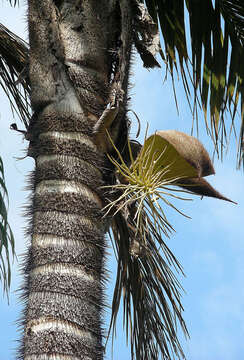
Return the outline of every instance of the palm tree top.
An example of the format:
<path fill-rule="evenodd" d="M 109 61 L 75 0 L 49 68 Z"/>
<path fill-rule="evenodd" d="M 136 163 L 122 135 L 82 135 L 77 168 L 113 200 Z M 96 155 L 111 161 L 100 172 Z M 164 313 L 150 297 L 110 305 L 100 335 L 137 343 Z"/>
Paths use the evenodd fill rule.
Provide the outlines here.
<path fill-rule="evenodd" d="M 243 137 L 244 133 L 243 118 L 244 72 L 243 68 L 244 54 L 243 44 L 244 38 L 244 2 L 239 0 L 223 0 L 209 1 L 187 0 L 172 1 L 168 0 L 145 0 L 146 7 L 154 21 L 160 28 L 163 47 L 159 52 L 171 75 L 174 83 L 174 71 L 181 76 L 187 98 L 196 122 L 199 106 L 204 110 L 206 127 L 214 142 L 216 150 L 223 154 L 224 148 L 223 144 L 227 143 L 228 133 L 233 130 L 239 132 L 238 163 L 239 167 L 243 161 Z M 240 129 L 235 119 L 239 104 L 241 108 L 241 114 Z M 228 124 L 225 114 L 227 109 L 231 116 L 232 124 Z"/>
<path fill-rule="evenodd" d="M 161 66 L 155 55 L 158 50 L 166 69 L 172 77 L 174 86 L 174 78 L 180 74 L 185 91 L 194 119 L 198 121 L 199 106 L 204 111 L 206 127 L 214 142 L 216 151 L 223 154 L 224 146 L 228 140 L 228 133 L 233 130 L 239 134 L 238 161 L 240 167 L 243 160 L 243 137 L 244 133 L 243 116 L 243 101 L 244 89 L 243 84 L 244 72 L 243 68 L 244 56 L 243 44 L 244 38 L 244 3 L 239 0 L 223 0 L 209 1 L 187 0 L 133 0 L 135 15 L 134 30 L 134 43 L 142 58 L 145 67 Z M 17 111 L 27 128 L 30 115 L 30 110 L 28 102 L 29 91 L 28 70 L 28 44 L 0 24 L 0 83 L 9 98 L 12 108 Z M 228 124 L 225 114 L 227 110 L 231 114 L 232 124 Z M 239 123 L 236 119 L 240 103 L 241 109 L 240 129 Z M 160 29 L 161 39 L 160 43 L 157 29 Z M 16 5 L 18 1 L 10 1 L 11 5 Z M 177 106 L 177 97 L 175 93 L 176 104 Z"/>

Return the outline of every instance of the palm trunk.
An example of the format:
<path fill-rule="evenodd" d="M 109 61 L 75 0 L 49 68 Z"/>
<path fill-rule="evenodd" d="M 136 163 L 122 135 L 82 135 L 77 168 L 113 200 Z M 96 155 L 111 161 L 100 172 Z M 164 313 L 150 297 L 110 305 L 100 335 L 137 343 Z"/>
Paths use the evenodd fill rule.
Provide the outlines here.
<path fill-rule="evenodd" d="M 101 314 L 103 307 L 104 254 L 105 242 L 104 237 L 106 224 L 101 212 L 104 202 L 103 191 L 100 186 L 108 183 L 105 170 L 108 166 L 105 155 L 106 148 L 101 151 L 101 146 L 94 142 L 93 130 L 96 123 L 109 102 L 110 90 L 113 79 L 114 66 L 121 69 L 121 62 L 118 56 L 118 40 L 125 44 L 126 38 L 122 39 L 121 14 L 117 1 L 100 0 L 76 1 L 29 0 L 30 70 L 33 114 L 28 133 L 30 142 L 29 155 L 35 159 L 36 167 L 33 182 L 34 189 L 33 202 L 31 207 L 32 219 L 30 231 L 32 239 L 26 267 L 27 280 L 25 294 L 27 301 L 26 311 L 24 315 L 24 336 L 19 358 L 27 360 L 51 360 L 71 359 L 98 360 L 103 358 Z M 125 125 L 125 99 L 119 111 L 117 128 Z M 122 88 L 127 92 L 127 77 L 122 76 Z M 130 45 L 128 41 L 126 52 L 130 53 Z"/>

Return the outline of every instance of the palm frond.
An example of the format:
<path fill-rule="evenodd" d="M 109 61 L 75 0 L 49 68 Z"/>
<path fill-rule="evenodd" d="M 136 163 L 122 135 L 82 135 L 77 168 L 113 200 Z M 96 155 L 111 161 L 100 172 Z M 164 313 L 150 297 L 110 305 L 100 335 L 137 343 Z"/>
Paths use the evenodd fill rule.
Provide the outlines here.
<path fill-rule="evenodd" d="M 173 267 L 178 272 L 183 273 L 181 266 L 162 239 L 146 212 L 142 215 L 145 228 L 146 229 L 144 242 L 142 242 L 136 230 L 136 224 L 133 215 L 137 210 L 137 205 L 135 202 L 128 211 L 130 216 L 126 216 L 124 212 L 120 211 L 114 216 L 113 221 L 112 229 L 118 261 L 117 276 L 112 306 L 111 328 L 114 337 L 115 332 L 116 322 L 121 297 L 123 297 L 123 303 L 124 325 L 126 329 L 127 341 L 129 340 L 131 345 L 131 357 L 142 360 L 150 359 L 155 360 L 159 358 L 159 353 L 161 353 L 163 359 L 174 359 L 174 355 L 180 358 L 185 358 L 183 351 L 177 336 L 177 327 L 179 323 L 184 333 L 188 337 L 186 326 L 182 316 L 183 309 L 180 298 L 183 290 L 172 269 Z"/>
<path fill-rule="evenodd" d="M 28 76 L 28 46 L 24 41 L 10 31 L 0 23 L 0 85 L 7 96 L 10 102 L 12 110 L 17 113 L 24 123 L 27 129 L 30 116 L 30 107 L 29 103 L 30 87 Z"/>
<path fill-rule="evenodd" d="M 15 254 L 15 246 L 13 234 L 9 225 L 7 217 L 7 212 L 6 199 L 8 202 L 8 197 L 7 190 L 5 184 L 3 163 L 0 157 L 0 279 L 3 284 L 3 290 L 8 296 L 8 291 L 10 287 L 11 277 L 11 252 L 13 258 Z"/>
<path fill-rule="evenodd" d="M 184 0 L 144 0 L 148 10 L 154 22 L 160 26 L 162 37 L 164 43 L 163 60 L 167 65 L 174 80 L 174 70 L 181 75 L 187 97 L 190 103 L 192 86 L 193 86 L 192 111 L 197 120 L 198 109 L 199 105 L 203 108 L 207 130 L 214 141 L 216 151 L 222 155 L 228 143 L 229 135 L 236 124 L 236 115 L 240 99 L 241 107 L 241 121 L 239 142 L 238 161 L 240 166 L 243 155 L 244 108 L 243 104 L 244 86 L 244 71 L 242 65 L 244 61 L 243 34 L 244 30 L 244 3 L 240 0 L 224 0 L 206 1 Z M 227 124 L 225 115 L 226 109 L 231 113 L 232 124 Z M 186 15 L 187 11 L 189 16 L 189 27 Z M 192 66 L 192 72 L 190 72 L 189 62 Z M 207 120 L 210 113 L 210 121 Z"/>
<path fill-rule="evenodd" d="M 238 36 L 239 36 L 240 41 L 244 42 L 244 10 L 243 1 L 241 0 L 221 0 L 220 4 L 222 12 L 227 21 L 231 22 L 235 28 Z"/>
<path fill-rule="evenodd" d="M 0 85 L 8 98 L 13 112 L 16 112 L 27 128 L 30 117 L 30 107 L 29 103 L 30 87 L 28 76 L 28 46 L 24 41 L 10 31 L 0 23 Z M 3 163 L 0 157 L 0 279 L 3 284 L 3 290 L 8 295 L 11 279 L 11 256 L 15 257 L 15 246 L 13 234 L 8 222 L 7 213 L 7 209 L 8 195 L 5 183 Z M 18 1 L 11 1 L 11 5 L 16 5 Z"/>
<path fill-rule="evenodd" d="M 244 6 L 243 1 L 239 0 L 221 0 L 221 10 L 226 23 L 230 24 L 230 26 L 234 35 L 231 36 L 231 42 L 233 53 L 230 65 L 228 87 L 227 92 L 233 96 L 234 85 L 236 85 L 236 92 L 235 96 L 234 105 L 233 118 L 237 108 L 238 97 L 240 92 L 241 102 L 241 118 L 242 120 L 240 129 L 239 144 L 239 158 L 238 156 L 239 164 L 239 168 L 244 162 L 244 97 L 243 99 L 244 91 L 244 72 L 243 68 L 244 50 Z M 231 95 L 229 95 L 229 104 L 231 103 L 232 99 Z M 233 74 L 233 70 L 236 75 L 236 80 Z"/>
<path fill-rule="evenodd" d="M 14 6 L 19 5 L 19 0 L 7 0 L 10 4 L 11 6 L 16 7 Z"/>

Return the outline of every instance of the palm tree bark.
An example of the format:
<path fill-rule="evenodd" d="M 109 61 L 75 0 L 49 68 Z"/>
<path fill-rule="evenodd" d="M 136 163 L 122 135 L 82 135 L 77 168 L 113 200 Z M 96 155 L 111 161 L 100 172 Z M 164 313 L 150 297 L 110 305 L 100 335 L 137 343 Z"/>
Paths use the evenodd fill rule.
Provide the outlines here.
<path fill-rule="evenodd" d="M 36 168 L 32 179 L 33 197 L 30 213 L 32 219 L 29 231 L 32 239 L 25 268 L 27 278 L 24 295 L 27 301 L 24 317 L 24 334 L 20 355 L 21 359 L 36 360 L 73 359 L 98 360 L 103 358 L 101 314 L 103 307 L 103 281 L 105 277 L 104 263 L 106 219 L 102 217 L 102 209 L 105 198 L 101 186 L 109 183 L 110 173 L 105 154 L 108 149 L 103 143 L 103 138 L 94 137 L 94 129 L 107 105 L 111 102 L 111 90 L 116 93 L 116 87 L 123 95 L 116 116 L 116 123 L 112 137 L 116 143 L 119 130 L 123 128 L 126 136 L 127 125 L 125 116 L 129 57 L 131 45 L 128 28 L 131 20 L 127 1 L 103 0 L 77 1 L 29 0 L 29 15 L 30 60 L 29 69 L 33 114 L 27 135 L 30 142 L 28 154 L 35 159 Z M 124 28 L 121 19 L 126 19 Z M 97 130 L 100 134 L 101 123 Z"/>

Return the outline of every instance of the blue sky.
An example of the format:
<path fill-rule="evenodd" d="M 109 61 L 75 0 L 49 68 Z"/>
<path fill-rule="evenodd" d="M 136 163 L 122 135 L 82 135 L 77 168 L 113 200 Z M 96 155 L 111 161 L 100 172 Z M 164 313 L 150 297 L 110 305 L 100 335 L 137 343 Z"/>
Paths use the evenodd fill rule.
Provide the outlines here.
<path fill-rule="evenodd" d="M 169 246 L 184 267 L 186 278 L 181 278 L 182 284 L 186 292 L 181 299 L 185 310 L 184 316 L 192 339 L 186 341 L 181 338 L 188 360 L 243 360 L 244 345 L 243 341 L 244 331 L 244 289 L 243 285 L 244 271 L 243 261 L 244 257 L 243 223 L 244 203 L 243 187 L 244 183 L 244 172 L 235 170 L 236 158 L 236 142 L 233 136 L 230 149 L 222 164 L 218 159 L 214 159 L 216 174 L 207 179 L 224 195 L 238 202 L 238 206 L 222 201 L 213 199 L 194 197 L 192 202 L 175 202 L 191 219 L 187 219 L 169 209 L 167 213 L 177 232 L 168 241 Z M 179 116 L 176 110 L 170 79 L 163 84 L 164 70 L 147 71 L 143 69 L 140 61 L 135 61 L 132 81 L 134 85 L 131 91 L 132 100 L 131 107 L 137 113 L 143 125 L 141 133 L 143 137 L 147 121 L 150 125 L 149 133 L 163 129 L 176 129 L 190 134 L 192 119 L 182 87 L 177 85 L 177 92 L 179 108 Z M 0 152 L 4 160 L 7 181 L 10 197 L 9 218 L 15 234 L 17 254 L 23 253 L 26 245 L 24 235 L 25 219 L 22 215 L 21 205 L 26 204 L 28 192 L 24 191 L 26 176 L 33 166 L 33 159 L 16 160 L 15 157 L 21 157 L 27 145 L 19 134 L 10 131 L 9 126 L 14 120 L 7 101 L 0 90 Z M 15 291 L 22 281 L 16 261 L 13 268 L 13 278 L 9 306 L 1 294 L 0 313 L 0 360 L 14 360 L 15 341 L 18 337 L 15 322 L 20 314 L 20 306 Z M 22 37 L 27 38 L 24 8 L 12 9 L 5 0 L 0 3 L 0 21 Z M 129 359 L 129 351 L 125 344 L 122 323 L 117 324 L 117 340 L 114 345 L 114 360 Z M 205 131 L 204 126 L 200 126 L 199 137 L 211 155 L 213 152 L 213 146 Z M 111 278 L 108 289 L 108 303 L 112 295 L 112 285 L 114 281 L 115 261 L 110 259 L 107 266 L 111 272 Z M 106 360 L 112 359 L 109 345 Z M 203 125 L 203 116 L 199 120 Z M 132 127 L 132 136 L 136 131 Z"/>

